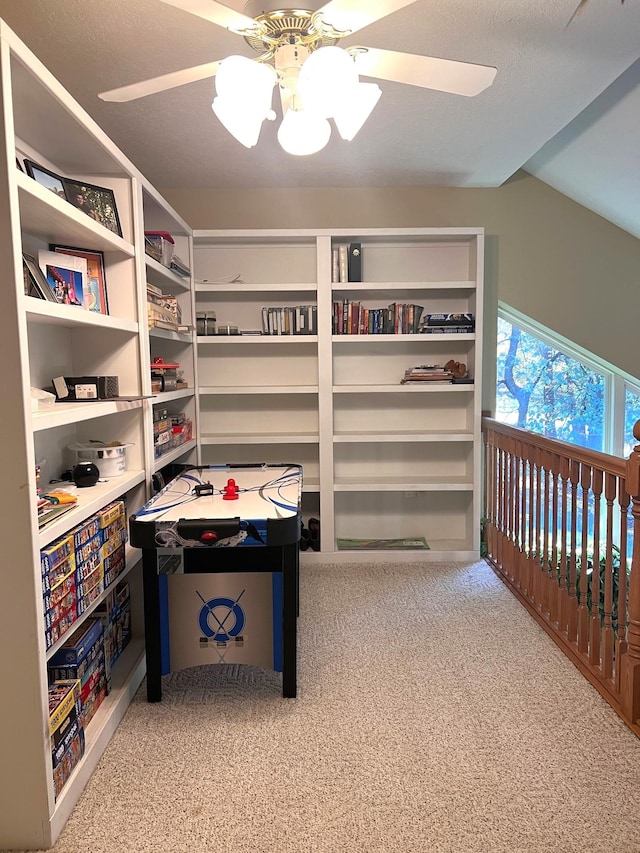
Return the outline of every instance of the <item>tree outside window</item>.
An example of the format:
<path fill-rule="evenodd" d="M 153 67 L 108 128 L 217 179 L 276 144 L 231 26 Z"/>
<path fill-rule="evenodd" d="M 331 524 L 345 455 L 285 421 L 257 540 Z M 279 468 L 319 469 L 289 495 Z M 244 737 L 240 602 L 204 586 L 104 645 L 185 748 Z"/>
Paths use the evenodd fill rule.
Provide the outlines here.
<path fill-rule="evenodd" d="M 498 324 L 496 419 L 500 421 L 559 440 L 601 451 L 605 450 L 606 377 L 588 365 L 499 316 Z"/>

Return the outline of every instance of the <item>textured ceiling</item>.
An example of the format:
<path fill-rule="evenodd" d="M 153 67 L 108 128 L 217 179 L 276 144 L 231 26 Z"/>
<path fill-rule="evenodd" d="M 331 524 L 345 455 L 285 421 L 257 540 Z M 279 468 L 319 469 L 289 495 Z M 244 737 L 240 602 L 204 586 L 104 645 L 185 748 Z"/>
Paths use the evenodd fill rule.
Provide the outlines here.
<path fill-rule="evenodd" d="M 578 0 L 419 0 L 341 42 L 493 65 L 499 69 L 493 86 L 472 99 L 381 80 L 382 99 L 355 141 L 346 144 L 335 133 L 326 149 L 312 157 L 294 158 L 282 151 L 275 139 L 277 123 L 265 123 L 257 147 L 247 151 L 227 133 L 212 113 L 213 81 L 207 80 L 124 104 L 102 102 L 97 93 L 236 53 L 255 56 L 243 39 L 213 24 L 154 0 L 0 0 L 0 15 L 24 41 L 136 165 L 157 187 L 429 186 L 498 187 L 521 167 L 640 238 L 640 1 L 590 0 L 578 17 L 567 27 Z M 228 5 L 241 10 L 243 0 L 232 0 Z"/>

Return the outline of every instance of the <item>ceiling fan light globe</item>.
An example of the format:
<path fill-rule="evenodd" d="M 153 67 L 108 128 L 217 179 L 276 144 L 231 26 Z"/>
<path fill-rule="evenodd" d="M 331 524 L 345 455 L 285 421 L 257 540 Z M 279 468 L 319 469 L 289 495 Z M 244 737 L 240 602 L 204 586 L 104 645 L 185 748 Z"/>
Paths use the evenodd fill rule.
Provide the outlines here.
<path fill-rule="evenodd" d="M 373 83 L 358 83 L 351 91 L 344 107 L 334 113 L 333 117 L 340 136 L 346 141 L 352 141 L 372 113 L 382 94 L 380 87 Z"/>
<path fill-rule="evenodd" d="M 359 77 L 354 61 L 344 49 L 334 46 L 321 47 L 309 56 L 303 64 L 298 78 L 298 92 L 305 109 L 310 109 L 326 118 L 332 117 L 336 111 L 343 110 L 347 92 L 358 83 Z"/>
<path fill-rule="evenodd" d="M 272 111 L 268 109 L 263 109 L 255 103 L 237 101 L 233 99 L 219 96 L 214 99 L 211 109 L 229 133 L 247 148 L 253 147 L 257 144 L 263 121 Z"/>
<path fill-rule="evenodd" d="M 243 56 L 231 55 L 220 62 L 215 79 L 215 89 L 218 96 L 232 98 L 254 96 L 258 98 L 263 97 L 269 92 L 269 100 L 277 78 L 274 68 Z"/>
<path fill-rule="evenodd" d="M 298 156 L 304 156 L 318 152 L 327 145 L 331 134 L 331 127 L 328 121 L 318 114 L 305 110 L 296 110 L 288 109 L 278 130 L 277 137 L 281 146 L 287 153 Z"/>

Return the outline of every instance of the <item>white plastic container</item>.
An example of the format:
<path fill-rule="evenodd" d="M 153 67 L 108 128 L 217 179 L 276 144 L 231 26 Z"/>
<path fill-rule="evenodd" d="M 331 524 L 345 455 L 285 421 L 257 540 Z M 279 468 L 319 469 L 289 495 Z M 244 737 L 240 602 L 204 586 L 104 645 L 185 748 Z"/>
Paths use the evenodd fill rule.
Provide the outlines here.
<path fill-rule="evenodd" d="M 132 444 L 104 445 L 98 442 L 72 444 L 68 447 L 77 453 L 79 461 L 93 461 L 100 471 L 100 477 L 107 479 L 120 476 L 126 471 L 126 449 Z"/>

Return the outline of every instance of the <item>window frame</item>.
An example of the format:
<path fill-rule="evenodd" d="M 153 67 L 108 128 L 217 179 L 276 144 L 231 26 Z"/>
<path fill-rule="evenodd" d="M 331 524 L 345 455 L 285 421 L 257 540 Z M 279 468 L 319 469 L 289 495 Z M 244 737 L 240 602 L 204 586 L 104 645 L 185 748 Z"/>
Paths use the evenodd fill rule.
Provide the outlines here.
<path fill-rule="evenodd" d="M 630 375 L 552 330 L 499 300 L 497 318 L 516 326 L 526 333 L 581 363 L 603 376 L 605 385 L 604 408 L 603 452 L 624 458 L 625 399 L 627 390 L 640 397 L 640 379 Z M 494 412 L 497 408 L 497 391 L 498 375 L 495 379 L 496 395 L 494 401 Z"/>

